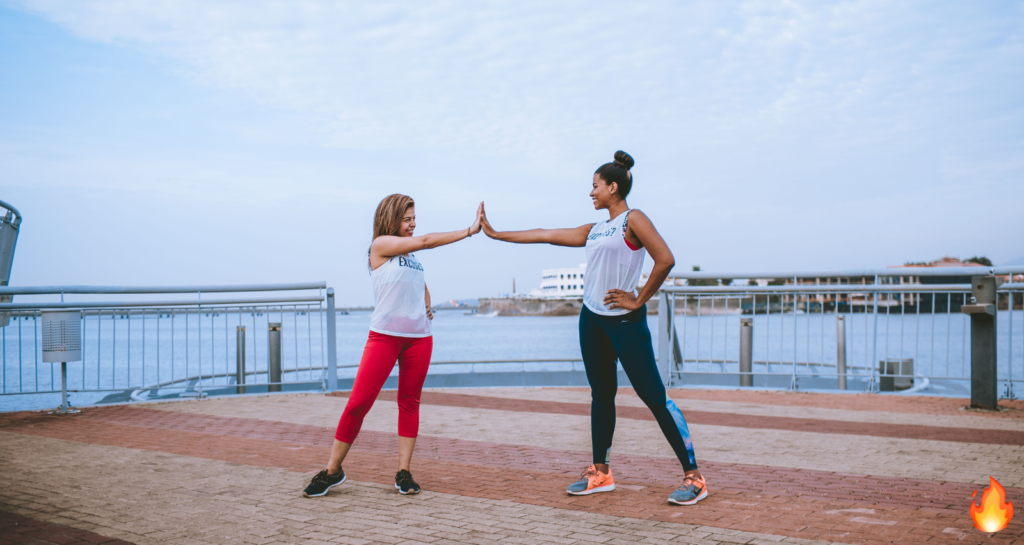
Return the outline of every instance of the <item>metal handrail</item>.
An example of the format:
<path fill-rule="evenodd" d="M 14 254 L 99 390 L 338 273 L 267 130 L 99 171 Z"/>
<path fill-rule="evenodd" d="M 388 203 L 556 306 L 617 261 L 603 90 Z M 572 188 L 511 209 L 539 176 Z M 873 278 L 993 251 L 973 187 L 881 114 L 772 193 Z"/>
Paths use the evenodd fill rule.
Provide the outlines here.
<path fill-rule="evenodd" d="M 323 296 L 300 296 L 285 298 L 230 299 L 190 300 L 151 301 L 84 302 L 18 303 L 0 303 L 0 310 L 30 310 L 61 309 L 112 308 L 147 307 L 198 306 L 208 308 L 226 305 L 232 306 L 243 305 L 275 303 L 320 302 L 324 301 Z"/>
<path fill-rule="evenodd" d="M 990 267 L 906 267 L 838 270 L 810 271 L 742 272 L 728 271 L 724 272 L 692 271 L 670 272 L 667 278 L 690 279 L 740 279 L 763 278 L 782 278 L 786 279 L 801 278 L 854 277 L 936 276 L 974 276 L 1024 274 L 1024 266 L 1012 266 Z"/>
<path fill-rule="evenodd" d="M 21 213 L 12 205 L 4 201 L 0 200 L 0 207 L 6 208 L 8 210 L 17 218 L 13 221 L 13 225 L 16 227 L 19 225 L 23 217 Z"/>
<path fill-rule="evenodd" d="M 327 288 L 326 282 L 315 282 L 288 283 L 276 284 L 232 285 L 161 286 L 85 286 L 81 285 L 49 286 L 28 286 L 24 287 L 4 286 L 0 287 L 0 295 L 83 294 L 145 294 L 168 293 L 195 293 L 199 292 L 210 293 L 238 292 L 280 291 L 323 289 Z"/>

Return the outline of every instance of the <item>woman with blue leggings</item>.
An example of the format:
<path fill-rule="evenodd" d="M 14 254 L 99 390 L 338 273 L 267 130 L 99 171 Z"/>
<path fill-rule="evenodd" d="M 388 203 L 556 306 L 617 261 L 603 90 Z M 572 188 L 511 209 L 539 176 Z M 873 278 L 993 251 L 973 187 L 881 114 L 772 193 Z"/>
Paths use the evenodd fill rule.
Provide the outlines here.
<path fill-rule="evenodd" d="M 591 196 L 595 210 L 608 210 L 609 220 L 570 229 L 538 229 L 523 231 L 496 232 L 483 215 L 483 230 L 490 238 L 515 243 L 545 243 L 562 246 L 585 247 L 587 254 L 583 301 L 579 324 L 581 352 L 592 392 L 591 422 L 594 463 L 586 469 L 579 480 L 568 487 L 567 494 L 580 495 L 614 491 L 615 485 L 609 464 L 616 417 L 617 368 L 616 361 L 620 362 L 635 391 L 652 412 L 682 465 L 685 474 L 682 484 L 667 500 L 673 504 L 692 505 L 708 496 L 706 483 L 697 466 L 688 428 L 682 413 L 668 397 L 655 360 L 651 335 L 646 318 L 646 302 L 655 295 L 674 265 L 673 255 L 651 221 L 640 210 L 630 210 L 625 199 L 631 188 L 633 157 L 622 151 L 617 151 L 613 162 L 602 165 L 593 175 Z M 638 295 L 635 291 L 647 251 L 652 255 L 654 266 L 647 282 Z"/>

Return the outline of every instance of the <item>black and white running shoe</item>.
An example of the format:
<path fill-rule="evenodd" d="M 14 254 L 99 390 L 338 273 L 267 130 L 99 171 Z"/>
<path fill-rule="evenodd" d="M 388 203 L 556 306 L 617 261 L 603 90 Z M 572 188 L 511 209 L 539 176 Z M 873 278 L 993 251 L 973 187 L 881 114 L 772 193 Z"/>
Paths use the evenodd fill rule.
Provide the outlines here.
<path fill-rule="evenodd" d="M 317 497 L 326 495 L 331 488 L 340 485 L 346 481 L 347 477 L 343 469 L 339 468 L 338 472 L 334 474 L 328 474 L 327 470 L 321 470 L 312 480 L 302 493 L 306 497 Z"/>
<path fill-rule="evenodd" d="M 400 470 L 396 475 L 395 482 L 395 486 L 403 495 L 412 494 L 416 494 L 420 492 L 420 487 L 413 479 L 411 473 L 407 470 Z"/>

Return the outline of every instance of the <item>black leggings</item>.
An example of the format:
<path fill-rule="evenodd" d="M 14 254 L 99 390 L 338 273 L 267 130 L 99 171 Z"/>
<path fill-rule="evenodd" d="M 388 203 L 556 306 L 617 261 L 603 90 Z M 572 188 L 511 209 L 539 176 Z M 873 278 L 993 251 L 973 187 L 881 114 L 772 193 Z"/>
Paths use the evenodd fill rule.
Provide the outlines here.
<path fill-rule="evenodd" d="M 579 334 L 582 355 L 592 392 L 591 426 L 594 464 L 609 463 L 616 419 L 615 400 L 617 389 L 617 376 L 616 359 L 620 362 L 635 391 L 652 412 L 685 471 L 696 470 L 697 466 L 688 428 L 682 413 L 667 395 L 654 355 L 651 333 L 647 324 L 646 305 L 625 315 L 605 316 L 593 313 L 584 305 L 580 316 Z"/>

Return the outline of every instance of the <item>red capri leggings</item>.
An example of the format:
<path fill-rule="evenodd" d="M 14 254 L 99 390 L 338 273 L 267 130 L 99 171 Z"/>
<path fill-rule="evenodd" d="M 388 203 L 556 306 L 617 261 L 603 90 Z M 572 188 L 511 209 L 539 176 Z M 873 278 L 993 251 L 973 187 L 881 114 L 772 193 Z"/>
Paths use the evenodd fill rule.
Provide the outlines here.
<path fill-rule="evenodd" d="M 418 434 L 420 397 L 432 354 L 432 337 L 412 338 L 387 335 L 370 331 L 348 402 L 340 419 L 335 438 L 340 441 L 351 444 L 359 433 L 365 416 L 370 409 L 394 367 L 397 359 L 399 367 L 398 396 L 399 417 L 398 422 L 398 436 L 415 438 Z"/>

